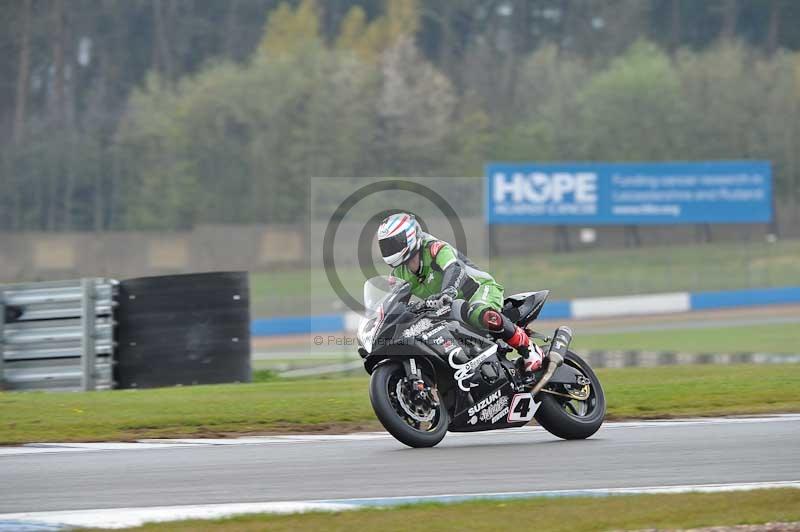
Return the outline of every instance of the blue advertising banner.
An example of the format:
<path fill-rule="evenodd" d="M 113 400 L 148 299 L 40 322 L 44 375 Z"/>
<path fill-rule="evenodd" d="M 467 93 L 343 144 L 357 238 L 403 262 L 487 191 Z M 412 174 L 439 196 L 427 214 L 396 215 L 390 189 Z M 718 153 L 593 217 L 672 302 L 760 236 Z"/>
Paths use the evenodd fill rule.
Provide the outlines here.
<path fill-rule="evenodd" d="M 721 161 L 715 162 L 624 163 L 491 163 L 486 166 L 487 188 L 487 220 L 489 224 L 592 225 L 682 224 L 705 223 L 766 223 L 772 220 L 772 180 L 771 163 L 764 161 Z"/>

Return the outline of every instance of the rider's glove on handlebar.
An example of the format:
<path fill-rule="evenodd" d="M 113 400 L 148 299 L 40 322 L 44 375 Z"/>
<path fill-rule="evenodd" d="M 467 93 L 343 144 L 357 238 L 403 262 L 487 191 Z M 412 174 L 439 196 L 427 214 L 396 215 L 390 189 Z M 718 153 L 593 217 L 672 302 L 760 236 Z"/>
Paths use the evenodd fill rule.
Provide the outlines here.
<path fill-rule="evenodd" d="M 457 295 L 457 290 L 453 287 L 448 287 L 438 294 L 433 295 L 428 297 L 425 304 L 428 308 L 437 309 L 441 308 L 447 305 L 450 305 Z"/>

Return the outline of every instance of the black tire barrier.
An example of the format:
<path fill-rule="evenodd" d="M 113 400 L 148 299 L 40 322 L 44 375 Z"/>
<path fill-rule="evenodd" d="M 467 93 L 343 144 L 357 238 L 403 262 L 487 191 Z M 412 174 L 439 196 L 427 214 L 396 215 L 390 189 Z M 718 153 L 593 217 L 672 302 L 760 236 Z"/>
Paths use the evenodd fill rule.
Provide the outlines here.
<path fill-rule="evenodd" d="M 216 272 L 208 273 L 148 277 L 122 281 L 119 287 L 118 306 L 115 311 L 117 348 L 114 378 L 116 388 L 147 388 L 180 385 L 246 382 L 251 381 L 249 290 L 248 274 L 244 272 Z"/>

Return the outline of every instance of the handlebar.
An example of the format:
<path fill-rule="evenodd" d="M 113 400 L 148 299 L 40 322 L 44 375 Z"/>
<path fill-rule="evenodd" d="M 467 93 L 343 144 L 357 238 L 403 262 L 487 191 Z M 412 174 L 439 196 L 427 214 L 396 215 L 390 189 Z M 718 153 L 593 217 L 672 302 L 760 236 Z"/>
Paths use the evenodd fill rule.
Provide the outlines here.
<path fill-rule="evenodd" d="M 438 312 L 441 308 L 432 307 L 428 305 L 426 299 L 418 302 L 407 304 L 407 310 L 412 313 L 416 314 L 420 314 L 430 312 Z M 451 308 L 451 304 L 444 305 L 449 309 Z"/>
<path fill-rule="evenodd" d="M 419 313 L 421 311 L 426 309 L 425 302 L 426 301 L 417 301 L 419 302 L 410 303 L 407 308 L 409 312 L 414 313 Z"/>

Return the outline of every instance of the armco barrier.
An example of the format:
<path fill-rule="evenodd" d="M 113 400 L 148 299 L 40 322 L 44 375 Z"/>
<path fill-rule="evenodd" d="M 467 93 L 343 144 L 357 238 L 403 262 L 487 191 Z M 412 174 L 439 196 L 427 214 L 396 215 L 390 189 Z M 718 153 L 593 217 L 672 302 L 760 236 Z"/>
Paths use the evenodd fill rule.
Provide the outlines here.
<path fill-rule="evenodd" d="M 143 387 L 249 381 L 251 377 L 249 286 L 247 272 L 215 272 L 210 273 L 134 279 L 121 282 L 110 279 L 90 279 L 9 285 L 0 285 L 0 390 L 98 390 L 114 388 Z"/>
<path fill-rule="evenodd" d="M 575 319 L 677 313 L 693 311 L 782 304 L 800 304 L 800 287 L 781 287 L 777 288 L 751 289 L 695 293 L 681 292 L 593 298 L 579 298 L 568 301 L 548 301 L 540 315 L 540 319 Z M 274 336 L 300 334 L 329 333 L 355 330 L 358 322 L 358 315 L 351 312 L 343 315 L 333 314 L 309 316 L 254 319 L 251 326 L 251 335 L 256 336 Z"/>
<path fill-rule="evenodd" d="M 80 280 L 20 284 L 0 286 L 0 387 L 9 390 L 91 390 L 112 388 L 113 336 L 116 280 L 87 278 Z M 5 306 L 18 310 L 12 313 L 5 313 Z"/>

